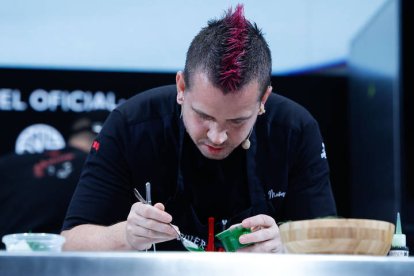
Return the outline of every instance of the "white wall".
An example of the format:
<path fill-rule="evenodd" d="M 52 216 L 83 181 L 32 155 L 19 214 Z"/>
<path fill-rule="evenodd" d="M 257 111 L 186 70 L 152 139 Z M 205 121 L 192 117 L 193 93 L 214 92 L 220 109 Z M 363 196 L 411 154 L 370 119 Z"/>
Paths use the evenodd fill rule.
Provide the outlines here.
<path fill-rule="evenodd" d="M 0 0 L 0 67 L 30 67 L 104 70 L 159 71 L 172 72 L 183 68 L 186 51 L 191 40 L 209 19 L 220 17 L 229 6 L 235 6 L 239 1 L 224 1 L 178 0 L 172 1 L 150 0 L 119 0 L 115 1 L 81 0 L 64 1 L 60 0 Z M 347 59 L 349 43 L 353 37 L 387 0 L 244 0 L 246 17 L 257 23 L 263 30 L 271 48 L 274 62 L 273 67 L 274 74 L 283 74 L 316 66 L 343 61 Z"/>

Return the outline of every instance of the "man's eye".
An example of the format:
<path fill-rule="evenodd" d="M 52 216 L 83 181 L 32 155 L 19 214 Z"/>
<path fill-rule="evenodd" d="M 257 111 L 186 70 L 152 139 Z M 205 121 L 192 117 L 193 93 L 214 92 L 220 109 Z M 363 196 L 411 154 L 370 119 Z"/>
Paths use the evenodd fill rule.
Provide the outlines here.
<path fill-rule="evenodd" d="M 211 120 L 212 118 L 211 117 L 204 114 L 198 113 L 198 115 L 201 119 L 206 120 Z"/>
<path fill-rule="evenodd" d="M 233 120 L 230 122 L 234 125 L 240 125 L 244 123 L 246 121 L 244 120 Z"/>

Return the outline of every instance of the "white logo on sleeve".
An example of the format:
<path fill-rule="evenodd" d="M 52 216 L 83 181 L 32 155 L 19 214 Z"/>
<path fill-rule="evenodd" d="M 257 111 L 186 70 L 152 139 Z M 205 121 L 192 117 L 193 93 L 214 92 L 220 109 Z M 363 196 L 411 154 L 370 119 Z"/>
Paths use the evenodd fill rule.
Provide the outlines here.
<path fill-rule="evenodd" d="M 325 152 L 325 147 L 324 143 L 322 143 L 322 147 L 321 158 L 323 159 L 327 159 L 326 150 Z"/>

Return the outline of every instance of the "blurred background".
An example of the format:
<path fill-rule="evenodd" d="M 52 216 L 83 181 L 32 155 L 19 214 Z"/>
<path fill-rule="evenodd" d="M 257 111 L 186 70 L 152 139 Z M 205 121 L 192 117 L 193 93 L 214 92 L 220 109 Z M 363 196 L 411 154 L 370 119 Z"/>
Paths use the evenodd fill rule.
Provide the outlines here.
<path fill-rule="evenodd" d="M 81 113 L 97 110 L 111 110 L 126 99 L 146 89 L 161 85 L 175 83 L 175 71 L 183 69 L 186 51 L 192 39 L 209 19 L 221 16 L 228 7 L 244 2 L 246 17 L 256 22 L 263 31 L 271 49 L 273 58 L 272 81 L 275 92 L 293 99 L 308 109 L 320 123 L 331 168 L 331 181 L 340 216 L 377 219 L 395 222 L 397 211 L 401 212 L 404 231 L 412 248 L 414 235 L 414 190 L 413 185 L 414 139 L 413 135 L 414 119 L 410 105 L 414 103 L 413 78 L 409 79 L 408 72 L 413 69 L 412 42 L 408 40 L 408 33 L 413 34 L 413 17 L 407 16 L 412 7 L 412 0 L 299 0 L 191 1 L 187 0 L 165 1 L 158 0 L 144 1 L 123 0 L 115 1 L 2 0 L 0 11 L 0 156 L 13 152 L 21 154 L 64 148 L 69 134 L 69 120 Z"/>

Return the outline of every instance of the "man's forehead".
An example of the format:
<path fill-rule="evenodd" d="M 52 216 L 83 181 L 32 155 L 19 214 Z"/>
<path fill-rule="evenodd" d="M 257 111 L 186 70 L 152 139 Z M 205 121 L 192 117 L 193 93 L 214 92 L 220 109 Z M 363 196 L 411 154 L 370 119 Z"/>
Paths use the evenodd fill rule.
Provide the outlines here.
<path fill-rule="evenodd" d="M 229 111 L 223 112 L 220 111 L 222 110 L 211 108 L 206 108 L 200 107 L 196 104 L 195 104 L 190 107 L 195 111 L 195 112 L 204 115 L 208 116 L 215 119 L 234 120 L 246 119 L 250 118 L 253 114 L 253 113 L 252 109 L 242 109 L 236 110 L 233 112 Z"/>
<path fill-rule="evenodd" d="M 257 90 L 252 84 L 252 87 L 248 87 L 244 90 L 233 93 L 224 94 L 220 89 L 211 85 L 207 85 L 194 85 L 191 92 L 187 93 L 187 101 L 190 105 L 192 109 L 198 113 L 204 114 L 219 120 L 228 120 L 242 118 L 246 118 L 252 116 L 257 108 L 258 103 L 257 98 Z"/>
<path fill-rule="evenodd" d="M 259 96 L 260 94 L 260 87 L 258 79 L 254 79 L 245 84 L 234 91 L 224 91 L 220 85 L 214 83 L 211 79 L 208 74 L 202 71 L 198 70 L 192 74 L 191 74 L 190 78 L 191 83 L 189 91 L 204 89 L 210 89 L 214 88 L 216 90 L 220 90 L 223 95 L 232 95 L 237 96 L 241 94 L 245 94 L 247 93 Z"/>

